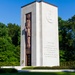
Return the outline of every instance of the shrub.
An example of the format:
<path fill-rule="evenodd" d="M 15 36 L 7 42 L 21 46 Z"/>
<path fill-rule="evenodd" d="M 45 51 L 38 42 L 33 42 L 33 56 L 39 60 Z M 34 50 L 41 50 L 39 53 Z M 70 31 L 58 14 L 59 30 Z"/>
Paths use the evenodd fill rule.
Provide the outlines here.
<path fill-rule="evenodd" d="M 52 69 L 75 69 L 75 67 L 73 66 L 57 66 L 53 67 L 25 67 L 21 69 L 32 69 L 36 70 L 37 69 L 43 69 L 47 70 Z"/>
<path fill-rule="evenodd" d="M 0 66 L 19 66 L 21 64 L 18 62 L 0 62 Z"/>
<path fill-rule="evenodd" d="M 68 61 L 66 62 L 60 62 L 60 66 L 75 66 L 75 61 Z"/>
<path fill-rule="evenodd" d="M 12 68 L 0 68 L 0 73 L 17 73 L 18 71 L 16 69 Z"/>
<path fill-rule="evenodd" d="M 42 66 L 36 67 L 29 66 L 27 67 L 22 68 L 25 69 L 75 69 L 75 61 L 70 61 L 66 62 L 60 62 L 60 66 L 48 67 L 47 66 L 43 67 Z"/>
<path fill-rule="evenodd" d="M 23 68 L 21 69 L 32 69 L 36 68 L 32 66 L 28 66 Z"/>

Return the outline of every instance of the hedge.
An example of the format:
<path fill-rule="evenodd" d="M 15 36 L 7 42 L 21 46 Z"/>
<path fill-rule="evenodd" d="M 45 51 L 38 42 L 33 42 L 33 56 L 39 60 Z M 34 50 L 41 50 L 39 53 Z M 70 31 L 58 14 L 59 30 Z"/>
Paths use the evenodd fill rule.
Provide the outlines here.
<path fill-rule="evenodd" d="M 20 64 L 20 62 L 0 62 L 0 66 L 19 66 Z"/>
<path fill-rule="evenodd" d="M 25 67 L 21 69 L 33 69 L 31 70 L 42 69 L 42 70 L 45 69 L 45 70 L 48 69 L 46 70 L 53 69 L 75 69 L 75 67 L 73 66 L 60 66 L 48 67 L 44 67 L 38 66 L 40 67 Z"/>
<path fill-rule="evenodd" d="M 60 66 L 75 66 L 75 61 L 68 61 L 66 62 L 60 62 Z"/>
<path fill-rule="evenodd" d="M 12 68 L 0 68 L 0 73 L 17 73 L 18 71 L 16 69 Z"/>
<path fill-rule="evenodd" d="M 43 67 L 39 66 L 40 67 L 36 67 L 30 66 L 22 68 L 25 69 L 75 69 L 75 61 L 70 61 L 66 62 L 60 62 L 60 66 L 48 67 L 47 66 Z"/>

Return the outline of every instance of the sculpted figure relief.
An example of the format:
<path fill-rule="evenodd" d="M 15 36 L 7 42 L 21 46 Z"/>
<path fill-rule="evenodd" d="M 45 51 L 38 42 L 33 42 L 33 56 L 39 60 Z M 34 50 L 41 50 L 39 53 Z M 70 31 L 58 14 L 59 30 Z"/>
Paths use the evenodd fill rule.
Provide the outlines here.
<path fill-rule="evenodd" d="M 27 29 L 27 37 L 30 37 L 30 29 Z"/>
<path fill-rule="evenodd" d="M 27 20 L 26 24 L 27 36 L 30 36 L 30 20 Z"/>
<path fill-rule="evenodd" d="M 27 37 L 27 48 L 30 48 L 30 37 Z"/>
<path fill-rule="evenodd" d="M 26 17 L 27 20 L 30 20 L 30 16 L 31 18 L 30 14 L 27 14 Z"/>
<path fill-rule="evenodd" d="M 27 14 L 26 17 L 26 25 L 25 29 L 26 27 L 27 39 L 27 47 L 29 50 L 30 46 L 30 31 L 31 31 L 30 27 L 31 29 L 30 24 L 30 16 L 31 18 L 30 14 Z"/>
<path fill-rule="evenodd" d="M 30 20 L 28 20 L 26 21 L 27 27 L 28 28 L 30 28 Z"/>

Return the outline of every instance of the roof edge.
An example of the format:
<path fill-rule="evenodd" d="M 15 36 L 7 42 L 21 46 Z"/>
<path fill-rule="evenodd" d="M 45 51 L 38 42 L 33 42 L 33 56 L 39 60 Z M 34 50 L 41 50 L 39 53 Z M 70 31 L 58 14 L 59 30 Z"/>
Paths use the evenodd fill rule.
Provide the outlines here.
<path fill-rule="evenodd" d="M 55 6 L 55 7 L 59 7 L 53 4 L 49 3 L 45 1 L 42 1 L 43 2 L 49 4 L 49 5 Z M 41 2 L 41 1 L 40 1 Z"/>
<path fill-rule="evenodd" d="M 43 2 L 53 6 L 57 7 L 59 7 L 55 5 L 47 2 L 45 1 L 34 1 L 32 2 L 27 4 L 20 7 L 22 8 L 31 4 L 35 3 L 36 2 L 40 2 L 38 3 Z"/>
<path fill-rule="evenodd" d="M 34 1 L 32 2 L 27 4 L 20 7 L 22 8 L 29 5 L 34 3 L 38 1 Z"/>

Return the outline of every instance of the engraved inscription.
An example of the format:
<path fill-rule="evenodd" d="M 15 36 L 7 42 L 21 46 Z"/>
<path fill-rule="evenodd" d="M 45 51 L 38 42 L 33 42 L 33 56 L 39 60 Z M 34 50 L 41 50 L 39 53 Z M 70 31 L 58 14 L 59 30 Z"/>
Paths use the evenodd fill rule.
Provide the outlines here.
<path fill-rule="evenodd" d="M 56 48 L 54 43 L 52 42 L 47 42 L 44 47 L 45 51 L 44 50 L 44 55 L 45 57 L 56 58 L 57 56 L 57 51 L 56 53 L 57 48 Z"/>

